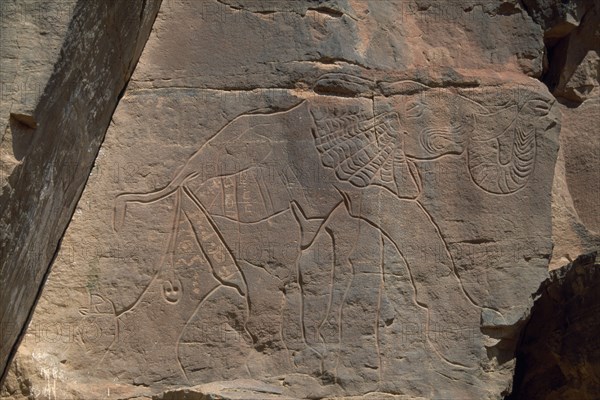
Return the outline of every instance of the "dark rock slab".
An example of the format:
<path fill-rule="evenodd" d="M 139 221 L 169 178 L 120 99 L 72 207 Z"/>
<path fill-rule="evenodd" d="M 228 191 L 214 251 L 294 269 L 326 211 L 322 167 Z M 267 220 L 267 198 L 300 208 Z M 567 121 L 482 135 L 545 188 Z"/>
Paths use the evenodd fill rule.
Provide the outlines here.
<path fill-rule="evenodd" d="M 12 54 L 1 54 L 8 59 L 12 56 L 30 61 L 22 63 L 22 67 L 31 71 L 35 88 L 41 89 L 25 101 L 4 102 L 2 130 L 1 156 L 0 233 L 0 367 L 2 375 L 26 324 L 65 229 L 69 222 L 82 191 L 120 95 L 136 64 L 160 5 L 160 0 L 129 2 L 105 1 L 61 4 L 63 14 L 56 22 L 57 31 L 65 31 L 61 51 L 54 55 L 41 52 L 42 73 L 35 69 L 36 36 L 26 34 L 31 31 L 27 13 L 41 12 L 51 19 L 58 7 L 50 2 L 30 2 L 18 4 L 15 11 L 3 3 L 3 25 L 11 20 L 17 30 L 21 20 L 25 34 L 8 36 L 7 40 L 17 40 L 17 46 L 6 46 Z M 60 21 L 69 21 L 68 29 L 61 28 Z M 22 85 L 27 81 L 22 76 L 14 81 Z M 59 34 L 50 42 L 55 45 L 59 40 Z M 20 51 L 30 52 L 21 56 Z"/>
<path fill-rule="evenodd" d="M 522 337 L 517 349 L 517 362 L 513 392 L 506 400 L 562 399 L 567 400 L 596 400 L 600 391 L 600 319 L 600 264 L 595 263 L 597 252 L 581 256 L 565 267 L 552 271 L 549 278 L 543 282 L 535 296 L 537 297 L 531 311 L 530 319 L 522 333 Z"/>

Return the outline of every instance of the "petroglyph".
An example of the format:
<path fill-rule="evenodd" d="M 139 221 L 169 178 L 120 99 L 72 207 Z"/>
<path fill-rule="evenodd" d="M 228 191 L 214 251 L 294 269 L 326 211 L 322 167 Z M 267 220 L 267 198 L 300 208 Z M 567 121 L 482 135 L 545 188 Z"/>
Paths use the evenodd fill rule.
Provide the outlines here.
<path fill-rule="evenodd" d="M 263 382 L 290 398 L 495 398 L 508 389 L 515 369 L 511 351 L 531 296 L 546 277 L 550 254 L 556 267 L 592 242 L 587 232 L 588 178 L 591 133 L 583 136 L 595 108 L 587 102 L 571 109 L 559 103 L 537 77 L 544 76 L 543 30 L 519 1 L 466 5 L 453 2 L 360 1 L 163 0 L 147 44 L 124 42 L 110 70 L 129 82 L 121 93 L 108 91 L 96 72 L 108 69 L 116 37 L 136 31 L 91 12 L 90 28 L 103 31 L 80 46 L 68 36 L 78 32 L 87 7 L 78 5 L 67 17 L 75 21 L 50 49 L 56 68 L 37 107 L 21 108 L 14 89 L 5 100 L 11 114 L 35 119 L 37 129 L 8 129 L 3 149 L 7 204 L 2 214 L 11 255 L 27 260 L 3 268 L 8 290 L 7 312 L 38 299 L 28 330 L 17 351 L 13 344 L 31 316 L 18 311 L 4 328 L 11 342 L 0 351 L 16 358 L 5 384 L 10 398 L 46 387 L 48 380 L 39 374 L 39 355 L 47 355 L 65 377 L 56 379 L 56 398 L 128 398 L 160 396 L 166 388 L 225 382 L 233 390 L 247 380 Z M 52 10 L 42 7 L 32 20 L 6 19 L 8 30 L 27 28 L 13 48 L 23 69 L 40 66 L 30 41 L 52 36 L 53 18 L 40 18 Z M 70 58 L 58 54 L 62 43 L 90 59 L 69 74 Z M 558 132 L 581 149 L 558 153 Z M 40 236 L 18 220 L 40 222 L 37 232 L 55 232 L 55 237 Z M 149 27 L 155 15 L 137 11 L 132 16 Z M 44 281 L 43 291 L 29 291 L 30 280 Z M 156 11 L 161 1 L 133 2 Z M 118 2 L 103 2 L 100 11 L 113 12 Z M 552 236 L 565 238 L 563 247 L 552 249 Z M 111 100 L 116 107 L 98 107 L 97 97 Z M 132 75 L 129 71 L 141 50 L 143 54 Z M 53 92 L 51 82 L 67 83 Z M 49 276 L 40 273 L 50 264 Z"/>
<path fill-rule="evenodd" d="M 531 115 L 542 117 L 550 110 L 547 101 L 530 97 L 519 102 L 485 105 L 485 94 L 461 92 L 457 89 L 434 89 L 414 81 L 400 81 L 385 85 L 387 96 L 375 95 L 377 83 L 371 84 L 371 97 L 311 99 L 302 101 L 286 111 L 240 115 L 220 129 L 197 150 L 164 188 L 148 193 L 123 193 L 116 197 L 113 226 L 117 233 L 126 222 L 128 207 L 134 204 L 145 207 L 164 201 L 173 203 L 173 229 L 158 273 L 134 304 L 118 315 L 139 315 L 151 312 L 156 284 L 165 302 L 177 307 L 178 323 L 170 324 L 168 338 L 180 352 L 180 341 L 208 300 L 221 290 L 235 290 L 245 304 L 246 314 L 237 328 L 257 352 L 271 354 L 282 348 L 287 354 L 286 368 L 336 382 L 344 374 L 357 373 L 377 383 L 384 379 L 386 360 L 384 335 L 397 316 L 388 311 L 398 308 L 387 277 L 389 253 L 406 267 L 399 272 L 409 286 L 407 304 L 424 317 L 424 344 L 444 363 L 452 368 L 475 369 L 483 347 L 472 336 L 432 334 L 440 325 L 477 329 L 481 308 L 465 288 L 439 225 L 420 200 L 424 187 L 418 164 L 453 157 L 465 160 L 465 171 L 478 189 L 493 195 L 509 195 L 525 187 L 535 164 L 537 126 Z M 199 253 L 189 269 L 202 268 L 212 279 L 201 291 L 204 295 L 189 296 L 189 283 L 177 266 L 180 256 L 178 246 L 181 224 L 187 225 Z M 330 87 L 340 84 L 366 91 L 366 82 L 331 73 L 324 81 Z M 289 249 L 284 255 L 261 251 L 267 241 L 276 247 Z M 206 162 L 228 165 L 207 173 Z M 177 355 L 177 369 L 188 379 L 189 374 Z M 252 376 L 254 360 L 250 354 L 245 367 Z M 435 262 L 423 262 L 423 255 L 436 253 Z M 248 251 L 246 243 L 251 243 L 260 251 Z M 260 291 L 248 284 L 261 285 Z M 281 318 L 266 317 L 277 313 Z"/>

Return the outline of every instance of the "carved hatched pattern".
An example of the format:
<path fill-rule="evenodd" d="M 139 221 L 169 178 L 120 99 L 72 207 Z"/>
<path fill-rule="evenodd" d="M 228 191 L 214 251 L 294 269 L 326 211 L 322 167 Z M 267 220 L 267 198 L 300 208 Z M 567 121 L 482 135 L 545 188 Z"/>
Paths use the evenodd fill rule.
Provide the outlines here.
<path fill-rule="evenodd" d="M 534 96 L 526 99 L 520 104 L 503 109 L 508 111 L 516 107 L 516 114 L 512 122 L 495 137 L 484 141 L 472 140 L 469 147 L 469 171 L 474 182 L 485 191 L 492 194 L 502 195 L 514 193 L 526 186 L 534 170 L 536 155 L 536 133 L 540 118 L 547 116 L 552 104 L 545 99 Z M 499 136 L 511 137 L 510 159 L 506 162 L 502 162 L 499 155 L 500 145 Z"/>
<path fill-rule="evenodd" d="M 365 187 L 371 183 L 377 178 L 386 183 L 392 183 L 394 179 L 393 167 L 395 158 L 402 157 L 401 152 L 396 152 L 399 142 L 400 123 L 398 116 L 395 112 L 384 113 L 371 118 L 362 113 L 353 113 L 348 110 L 333 116 L 325 112 L 313 112 L 316 127 L 313 131 L 316 147 L 320 155 L 323 165 L 333 169 L 340 180 L 349 182 L 358 187 Z"/>
<path fill-rule="evenodd" d="M 419 140 L 422 147 L 428 154 L 435 155 L 439 154 L 444 150 L 454 144 L 458 144 L 462 145 L 466 139 L 465 135 L 461 134 L 463 131 L 463 125 L 458 121 L 451 121 L 449 127 L 451 129 L 443 129 L 432 127 L 425 128 L 419 136 Z"/>
<path fill-rule="evenodd" d="M 498 144 L 492 147 L 484 143 L 472 143 L 473 150 L 469 162 L 470 170 L 473 178 L 478 185 L 488 192 L 496 194 L 507 194 L 512 193 L 525 186 L 534 168 L 536 150 L 535 129 L 526 130 L 520 127 L 513 128 L 513 138 L 511 158 L 510 162 L 505 164 L 499 163 L 495 154 L 489 154 L 498 152 Z"/>

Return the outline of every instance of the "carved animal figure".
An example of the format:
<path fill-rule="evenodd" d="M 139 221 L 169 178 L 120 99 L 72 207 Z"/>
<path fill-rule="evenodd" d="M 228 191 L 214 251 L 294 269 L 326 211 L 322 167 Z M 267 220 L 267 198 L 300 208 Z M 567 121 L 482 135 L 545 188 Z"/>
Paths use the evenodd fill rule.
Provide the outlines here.
<path fill-rule="evenodd" d="M 462 286 L 446 244 L 435 222 L 418 200 L 422 188 L 415 162 L 468 152 L 468 171 L 477 186 L 491 194 L 510 194 L 522 188 L 533 170 L 535 157 L 535 128 L 519 117 L 524 106 L 547 114 L 547 105 L 539 100 L 496 107 L 491 111 L 462 95 L 439 91 L 430 97 L 427 86 L 407 81 L 395 84 L 398 91 L 408 84 L 419 92 L 415 95 L 399 96 L 383 110 L 376 110 L 370 99 L 351 99 L 342 104 L 337 101 L 306 100 L 286 111 L 267 114 L 252 114 L 239 116 L 217 132 L 191 156 L 172 181 L 162 189 L 151 193 L 123 193 L 115 199 L 114 226 L 117 232 L 124 223 L 128 205 L 132 203 L 149 203 L 173 197 L 177 215 L 186 215 L 191 226 L 204 225 L 195 231 L 218 236 L 219 245 L 227 254 L 226 260 L 218 262 L 205 251 L 215 282 L 202 302 L 220 288 L 233 288 L 248 304 L 247 321 L 256 310 L 250 310 L 247 280 L 239 263 L 220 233 L 215 218 L 228 219 L 240 224 L 254 224 L 288 212 L 296 218 L 300 231 L 299 247 L 301 252 L 309 248 L 336 208 L 343 207 L 349 218 L 359 219 L 378 230 L 384 239 L 393 244 L 406 262 L 414 293 L 413 303 L 427 313 L 427 325 L 478 324 L 480 307 L 474 303 Z M 265 205 L 259 209 L 245 210 L 225 204 L 209 209 L 196 188 L 213 181 L 224 198 L 236 191 L 237 179 L 243 172 L 285 170 L 266 187 L 258 185 Z M 477 350 L 469 347 L 467 340 L 428 335 L 427 340 L 440 358 L 458 368 L 473 367 L 478 359 Z M 166 300 L 172 306 L 187 304 L 184 280 L 159 282 Z M 509 160 L 502 160 L 499 154 L 499 141 L 502 136 L 512 137 Z M 207 176 L 202 172 L 207 162 L 234 167 Z M 173 254 L 180 219 L 176 216 L 168 253 Z M 444 249 L 433 264 L 423 265 L 423 254 L 438 252 Z M 302 267 L 296 264 L 298 285 L 302 282 Z M 181 319 L 189 322 L 200 305 Z M 257 340 L 256 335 L 246 324 L 247 334 Z M 203 222 L 194 222 L 191 215 L 197 215 Z M 435 287 L 444 289 L 442 294 L 432 292 Z M 207 241 L 200 237 L 199 246 L 207 245 Z M 228 188 L 224 183 L 227 179 L 233 185 Z M 141 297 L 136 304 L 144 303 Z"/>

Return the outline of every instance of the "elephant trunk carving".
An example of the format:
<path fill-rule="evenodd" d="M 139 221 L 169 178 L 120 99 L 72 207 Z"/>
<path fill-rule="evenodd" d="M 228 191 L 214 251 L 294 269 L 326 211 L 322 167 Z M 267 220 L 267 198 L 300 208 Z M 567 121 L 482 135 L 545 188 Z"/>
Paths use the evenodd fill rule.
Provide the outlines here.
<path fill-rule="evenodd" d="M 536 150 L 536 132 L 535 127 L 527 124 L 522 124 L 516 106 L 511 106 L 496 113 L 476 116 L 477 123 L 481 125 L 481 136 L 472 137 L 468 147 L 468 167 L 474 183 L 482 189 L 492 194 L 511 194 L 524 187 L 527 183 L 534 169 Z M 501 139 L 509 139 L 509 156 L 507 160 L 502 160 L 501 153 Z"/>

